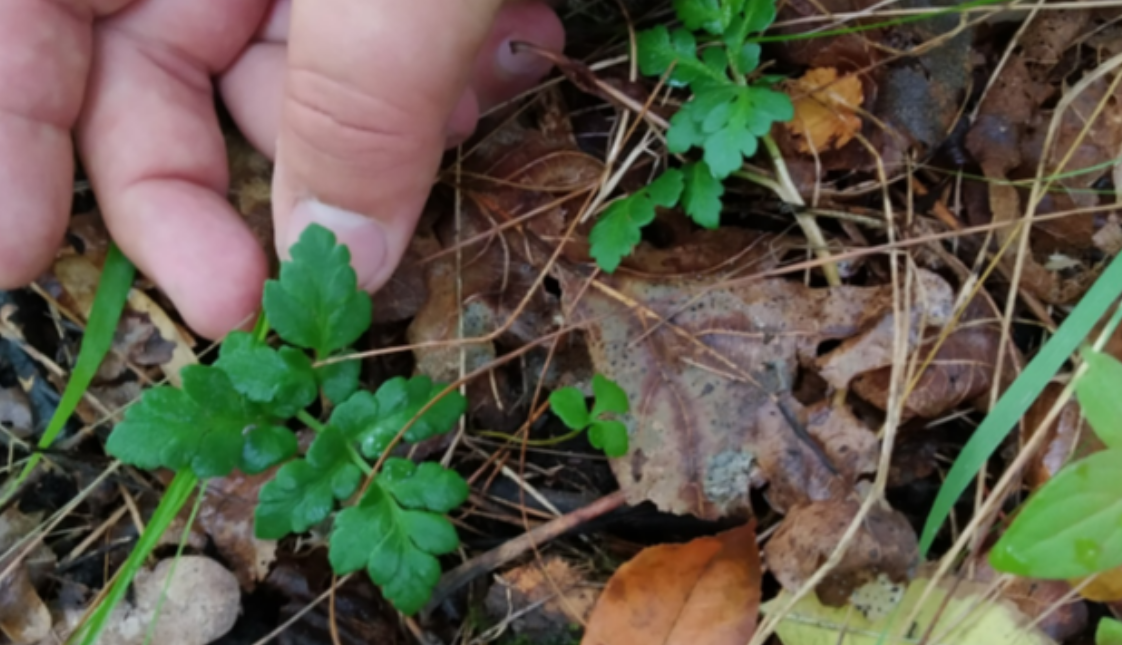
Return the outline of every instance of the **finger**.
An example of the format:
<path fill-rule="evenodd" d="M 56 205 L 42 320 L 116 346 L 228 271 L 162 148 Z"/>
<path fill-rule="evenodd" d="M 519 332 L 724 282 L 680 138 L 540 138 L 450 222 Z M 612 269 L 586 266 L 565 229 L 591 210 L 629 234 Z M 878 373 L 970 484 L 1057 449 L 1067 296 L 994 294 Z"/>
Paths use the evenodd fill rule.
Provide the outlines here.
<path fill-rule="evenodd" d="M 244 322 L 256 311 L 266 273 L 265 255 L 225 197 L 228 181 L 224 144 L 213 106 L 211 77 L 227 68 L 252 36 L 267 9 L 267 0 L 147 0 L 96 26 L 88 99 L 78 127 L 79 146 L 111 234 L 127 255 L 172 298 L 187 323 L 202 336 L 216 338 Z"/>
<path fill-rule="evenodd" d="M 562 37 L 551 9 L 539 2 L 518 2 L 505 4 L 498 13 L 490 33 L 476 58 L 470 87 L 462 94 L 445 125 L 445 149 L 454 146 L 471 135 L 478 119 L 478 115 L 528 89 L 549 70 L 550 64 L 540 57 L 512 55 L 509 43 L 521 36 L 536 34 L 536 42 L 560 42 Z M 258 34 L 258 39 L 221 78 L 219 87 L 226 107 L 248 141 L 269 158 L 275 158 L 276 141 L 279 125 L 287 54 L 283 45 L 287 42 L 291 4 L 290 0 L 277 0 Z"/>
<path fill-rule="evenodd" d="M 439 165 L 449 118 L 462 110 L 470 118 L 478 109 L 476 97 L 460 103 L 470 83 L 478 78 L 474 58 L 489 37 L 500 0 L 422 0 L 406 3 L 359 0 L 297 0 L 293 3 L 286 84 L 274 179 L 274 210 L 278 249 L 282 254 L 308 224 L 317 223 L 332 229 L 350 248 L 359 280 L 367 288 L 376 288 L 387 280 L 403 253 Z M 557 48 L 561 37 L 560 24 L 552 14 L 540 11 L 533 22 L 513 21 L 503 40 L 519 39 Z M 524 65 L 511 56 L 494 56 L 491 66 L 506 65 L 505 76 L 523 78 L 528 67 L 537 76 L 542 68 Z"/>
<path fill-rule="evenodd" d="M 0 288 L 12 288 L 29 283 L 50 263 L 64 234 L 72 191 L 73 159 L 69 132 L 80 108 L 89 62 L 91 12 L 40 0 L 5 0 L 0 3 L 0 109 L 0 257 Z"/>

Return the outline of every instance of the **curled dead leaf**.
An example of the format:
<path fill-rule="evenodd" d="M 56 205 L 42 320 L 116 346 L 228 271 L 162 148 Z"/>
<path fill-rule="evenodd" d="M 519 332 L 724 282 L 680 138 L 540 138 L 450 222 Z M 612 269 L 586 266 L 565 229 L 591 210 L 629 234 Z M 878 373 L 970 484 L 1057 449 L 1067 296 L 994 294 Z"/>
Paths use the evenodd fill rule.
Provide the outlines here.
<path fill-rule="evenodd" d="M 875 504 L 866 516 L 840 562 L 816 588 L 817 597 L 825 605 L 839 607 L 850 601 L 856 590 L 883 577 L 893 584 L 902 585 L 911 579 L 918 564 L 918 544 L 915 532 L 905 517 L 885 505 Z M 861 503 L 851 497 L 809 504 L 792 510 L 783 521 L 764 549 L 764 558 L 769 569 L 787 591 L 796 591 L 825 563 L 838 545 L 838 540 L 857 516 Z"/>
<path fill-rule="evenodd" d="M 609 581 L 594 609 L 581 645 L 646 645 L 653 642 L 668 645 L 743 645 L 754 634 L 761 593 L 761 576 L 759 555 L 753 522 L 716 536 L 700 538 L 685 544 L 659 545 L 645 549 L 618 569 Z"/>
<path fill-rule="evenodd" d="M 830 149 L 838 149 L 846 145 L 861 128 L 862 122 L 855 112 L 861 105 L 864 99 L 864 93 L 860 79 L 855 75 L 846 74 L 839 78 L 838 70 L 833 67 L 822 67 L 809 70 L 802 76 L 787 83 L 786 91 L 794 98 L 794 118 L 784 124 L 802 152 L 818 153 Z"/>
<path fill-rule="evenodd" d="M 939 330 L 927 334 L 928 338 L 916 352 L 920 361 L 930 361 L 916 380 L 904 403 L 904 417 L 936 418 L 971 400 L 989 393 L 995 372 L 1001 335 L 999 317 L 988 300 L 978 297 L 970 302 L 954 328 L 939 345 L 933 357 L 931 353 L 940 335 Z M 859 396 L 883 410 L 887 409 L 892 373 L 891 368 L 884 367 L 858 375 L 851 384 L 853 391 Z M 1016 375 L 1013 358 L 1008 351 L 1005 355 L 1008 366 L 1001 372 L 1006 381 Z"/>

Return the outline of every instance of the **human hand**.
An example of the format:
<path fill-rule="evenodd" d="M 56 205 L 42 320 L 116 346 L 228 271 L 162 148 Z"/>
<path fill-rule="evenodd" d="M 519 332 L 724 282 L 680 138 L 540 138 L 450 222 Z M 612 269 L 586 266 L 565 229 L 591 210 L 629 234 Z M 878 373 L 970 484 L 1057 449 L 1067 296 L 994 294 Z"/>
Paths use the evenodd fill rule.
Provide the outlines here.
<path fill-rule="evenodd" d="M 202 336 L 216 338 L 246 321 L 257 308 L 268 265 L 259 245 L 226 199 L 229 169 L 212 99 L 215 85 L 246 138 L 277 163 L 273 183 L 274 221 L 278 250 L 283 253 L 311 221 L 327 225 L 349 246 L 361 284 L 372 291 L 388 280 L 405 251 L 446 146 L 469 136 L 481 111 L 530 87 L 549 69 L 538 57 L 510 52 L 511 39 L 560 50 L 564 37 L 558 18 L 541 2 L 484 0 L 3 0 L 0 4 L 0 186 L 0 288 L 14 288 L 32 281 L 52 260 L 67 226 L 74 165 L 71 132 L 111 234 L 126 255 L 170 296 L 189 325 Z"/>

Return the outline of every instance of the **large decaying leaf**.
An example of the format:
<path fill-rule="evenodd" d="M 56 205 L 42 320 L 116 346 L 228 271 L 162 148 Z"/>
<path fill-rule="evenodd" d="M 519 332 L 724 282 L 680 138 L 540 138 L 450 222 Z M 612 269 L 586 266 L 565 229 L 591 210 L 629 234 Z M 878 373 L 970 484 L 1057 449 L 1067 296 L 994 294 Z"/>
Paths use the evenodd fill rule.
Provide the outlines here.
<path fill-rule="evenodd" d="M 862 522 L 842 559 L 816 589 L 817 598 L 828 606 L 841 606 L 852 600 L 859 589 L 879 579 L 889 584 L 902 585 L 908 581 L 918 562 L 917 538 L 913 529 L 904 516 L 886 507 L 878 505 L 872 508 Z M 800 588 L 830 556 L 838 545 L 838 541 L 857 515 L 861 503 L 855 499 L 837 499 L 798 507 L 790 512 L 765 548 L 765 559 L 769 570 L 787 590 L 795 591 Z"/>
<path fill-rule="evenodd" d="M 633 645 L 656 643 L 667 645 L 744 645 L 754 633 L 761 594 L 761 571 L 754 527 L 751 523 L 716 536 L 700 538 L 685 544 L 666 544 L 648 548 L 616 571 L 601 595 L 587 626 L 582 645 Z"/>
<path fill-rule="evenodd" d="M 812 594 L 805 595 L 779 623 L 777 633 L 783 645 L 865 645 L 918 643 L 922 638 L 929 645 L 1054 645 L 1054 641 L 1036 629 L 1011 601 L 988 594 L 989 585 L 949 578 L 940 583 L 925 600 L 913 623 L 905 626 L 903 622 L 913 611 L 930 583 L 928 578 L 917 578 L 908 587 L 896 606 L 871 619 L 849 607 L 834 608 L 825 606 Z M 786 606 L 790 599 L 790 592 L 784 591 L 761 608 L 765 614 Z"/>
<path fill-rule="evenodd" d="M 749 488 L 769 480 L 774 488 L 797 477 L 787 488 L 830 490 L 833 477 L 812 448 L 798 438 L 783 411 L 798 413 L 800 407 L 789 393 L 800 365 L 813 365 L 820 342 L 850 337 L 891 315 L 891 287 L 811 289 L 791 280 L 766 280 L 719 288 L 703 281 L 653 281 L 622 275 L 606 278 L 585 291 L 580 276 L 562 276 L 563 304 L 572 323 L 587 323 L 589 346 L 596 370 L 621 385 L 631 402 L 631 413 L 621 416 L 631 434 L 629 455 L 612 461 L 613 472 L 632 504 L 649 499 L 665 511 L 713 518 L 749 508 Z M 929 311 L 919 316 L 926 303 L 917 303 L 912 315 L 929 320 L 940 318 Z M 839 465 L 845 480 L 852 482 L 856 475 Z M 926 282 L 943 282 L 931 274 L 921 274 Z"/>

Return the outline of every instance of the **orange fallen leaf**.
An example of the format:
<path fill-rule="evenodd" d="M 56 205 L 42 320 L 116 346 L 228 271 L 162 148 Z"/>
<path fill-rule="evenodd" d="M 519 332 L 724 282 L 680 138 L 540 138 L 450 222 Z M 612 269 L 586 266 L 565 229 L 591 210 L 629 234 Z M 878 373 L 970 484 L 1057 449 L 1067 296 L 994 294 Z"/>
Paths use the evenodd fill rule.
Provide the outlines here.
<path fill-rule="evenodd" d="M 711 537 L 700 538 L 685 544 L 668 544 L 647 548 L 632 560 L 620 567 L 609 581 L 592 614 L 581 645 L 646 645 L 653 642 L 668 645 L 722 645 L 726 643 L 740 645 L 748 641 L 755 631 L 761 594 L 760 558 L 753 521 L 743 526 Z"/>
<path fill-rule="evenodd" d="M 816 68 L 808 71 L 804 76 L 789 83 L 787 90 L 794 98 L 795 117 L 784 124 L 796 141 L 798 149 L 804 152 L 823 152 L 831 148 L 839 149 L 849 142 L 862 125 L 861 119 L 854 113 L 864 99 L 862 84 L 858 76 L 846 75 L 839 80 L 836 68 Z"/>
<path fill-rule="evenodd" d="M 1122 566 L 1099 574 L 1095 578 L 1085 585 L 1079 588 L 1079 592 L 1082 597 L 1093 602 L 1114 602 L 1122 600 Z M 1083 579 L 1070 581 L 1073 586 L 1078 586 L 1082 583 Z"/>

